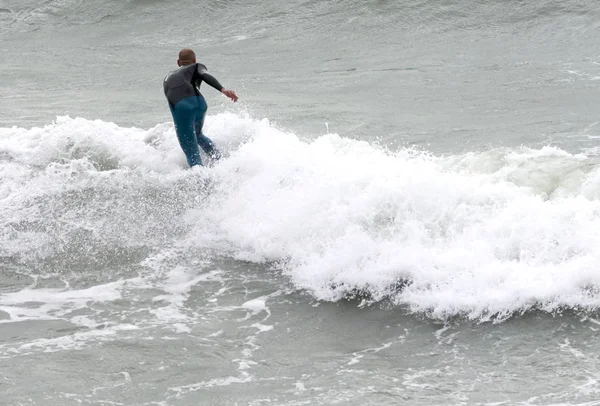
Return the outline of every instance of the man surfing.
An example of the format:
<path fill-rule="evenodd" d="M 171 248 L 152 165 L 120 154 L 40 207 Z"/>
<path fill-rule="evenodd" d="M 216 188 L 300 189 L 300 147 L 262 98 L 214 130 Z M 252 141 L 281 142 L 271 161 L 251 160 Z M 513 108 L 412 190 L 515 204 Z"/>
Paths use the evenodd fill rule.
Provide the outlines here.
<path fill-rule="evenodd" d="M 222 156 L 211 140 L 202 133 L 202 129 L 208 105 L 198 89 L 203 81 L 228 97 L 235 103 L 239 98 L 234 91 L 225 89 L 216 78 L 209 74 L 205 65 L 196 62 L 196 55 L 192 49 L 182 49 L 179 54 L 178 64 L 179 68 L 169 73 L 164 80 L 164 90 L 173 118 L 179 143 L 186 156 L 189 166 L 202 165 L 199 150 L 199 145 L 211 158 L 218 160 Z"/>

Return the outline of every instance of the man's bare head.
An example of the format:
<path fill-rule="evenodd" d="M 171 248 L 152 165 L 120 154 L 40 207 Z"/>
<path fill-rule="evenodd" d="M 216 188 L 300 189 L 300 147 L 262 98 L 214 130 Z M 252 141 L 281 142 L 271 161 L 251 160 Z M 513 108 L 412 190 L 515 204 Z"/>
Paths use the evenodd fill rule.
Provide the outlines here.
<path fill-rule="evenodd" d="M 196 56 L 193 50 L 187 48 L 183 49 L 179 52 L 178 66 L 183 66 L 192 64 L 196 63 Z"/>

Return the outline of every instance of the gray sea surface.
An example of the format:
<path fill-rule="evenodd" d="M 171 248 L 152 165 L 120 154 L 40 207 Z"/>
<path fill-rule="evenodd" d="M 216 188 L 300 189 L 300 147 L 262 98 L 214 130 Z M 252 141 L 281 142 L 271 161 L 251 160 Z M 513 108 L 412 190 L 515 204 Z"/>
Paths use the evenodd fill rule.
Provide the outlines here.
<path fill-rule="evenodd" d="M 0 405 L 495 405 L 600 405 L 600 51 L 600 3 L 589 0 L 468 1 L 249 0 L 0 0 Z M 207 167 L 187 169 L 162 91 L 162 81 L 184 47 L 193 48 L 212 74 L 241 97 L 236 105 L 205 84 L 201 90 L 210 105 L 204 131 L 225 154 L 218 163 L 204 157 Z"/>

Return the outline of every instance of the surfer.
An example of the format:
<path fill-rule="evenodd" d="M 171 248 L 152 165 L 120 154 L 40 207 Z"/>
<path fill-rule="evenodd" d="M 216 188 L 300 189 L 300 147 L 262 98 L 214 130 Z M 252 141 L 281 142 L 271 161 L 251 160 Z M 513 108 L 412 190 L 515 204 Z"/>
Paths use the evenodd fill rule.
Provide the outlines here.
<path fill-rule="evenodd" d="M 207 104 L 199 89 L 203 81 L 222 93 L 234 102 L 238 101 L 238 97 L 234 91 L 225 89 L 216 78 L 209 74 L 205 65 L 196 62 L 196 55 L 192 49 L 182 49 L 179 54 L 177 63 L 179 68 L 169 73 L 164 80 L 164 91 L 172 114 L 179 143 L 186 156 L 189 166 L 202 165 L 199 150 L 199 145 L 211 158 L 218 160 L 222 156 L 211 140 L 202 133 L 202 129 L 207 108 Z"/>

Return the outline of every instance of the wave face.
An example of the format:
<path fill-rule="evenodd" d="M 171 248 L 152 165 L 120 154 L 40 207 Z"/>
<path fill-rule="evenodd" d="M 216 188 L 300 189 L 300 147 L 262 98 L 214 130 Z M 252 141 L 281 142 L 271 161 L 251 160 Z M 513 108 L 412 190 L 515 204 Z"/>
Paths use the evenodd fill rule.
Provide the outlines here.
<path fill-rule="evenodd" d="M 370 2 L 343 0 L 325 2 L 294 0 L 290 2 L 217 0 L 205 1 L 182 0 L 178 2 L 156 1 L 6 0 L 0 3 L 0 38 L 6 59 L 0 66 L 2 105 L 0 109 L 0 126 L 39 127 L 62 115 L 97 118 L 127 126 L 149 127 L 170 117 L 161 88 L 162 79 L 175 65 L 178 50 L 187 46 L 196 50 L 198 57 L 223 84 L 239 92 L 243 106 L 252 117 L 267 117 L 300 134 L 321 135 L 327 122 L 335 132 L 350 139 L 380 140 L 393 149 L 417 145 L 437 154 L 525 145 L 537 149 L 550 144 L 572 153 L 596 144 L 589 136 L 598 136 L 599 85 L 597 3 L 586 1 L 526 1 L 484 2 L 434 1 Z M 224 112 L 231 106 L 209 87 L 205 92 L 212 114 Z"/>
<path fill-rule="evenodd" d="M 549 2 L 540 0 L 527 2 L 511 1 L 493 4 L 484 2 L 469 4 L 454 0 L 432 1 L 409 0 L 401 3 L 393 2 L 381 2 L 370 4 L 354 0 L 340 0 L 323 3 L 316 1 L 297 1 L 291 1 L 297 6 L 294 10 L 306 11 L 304 18 L 316 17 L 333 18 L 336 13 L 340 19 L 348 16 L 369 15 L 375 20 L 382 18 L 394 19 L 399 22 L 413 24 L 422 28 L 438 26 L 451 27 L 464 29 L 534 22 L 540 25 L 554 18 L 565 18 L 582 21 L 589 13 L 597 10 L 595 3 L 582 0 L 572 0 L 560 2 Z M 281 20 L 294 12 L 276 2 L 261 2 L 257 1 L 243 2 L 232 0 L 210 0 L 200 4 L 191 0 L 184 0 L 176 6 L 167 1 L 153 0 L 126 0 L 122 1 L 110 0 L 87 2 L 80 0 L 5 0 L 2 4 L 1 12 L 12 14 L 14 19 L 33 24 L 41 25 L 46 22 L 64 22 L 83 20 L 85 16 L 89 17 L 89 22 L 108 15 L 118 16 L 124 20 L 136 13 L 149 13 L 159 10 L 170 10 L 173 15 L 179 14 L 183 15 L 190 11 L 203 11 L 195 17 L 200 18 L 208 14 L 231 13 L 243 18 L 249 18 L 261 14 L 266 18 L 256 24 L 267 24 Z"/>
<path fill-rule="evenodd" d="M 600 174 L 597 157 L 592 154 L 571 154 L 556 148 L 501 149 L 441 157 L 408 148 L 392 152 L 372 144 L 329 134 L 310 140 L 280 130 L 266 121 L 229 113 L 208 117 L 207 131 L 226 152 L 226 158 L 212 167 L 187 170 L 171 124 L 160 124 L 149 130 L 121 127 L 109 122 L 62 117 L 42 128 L 0 128 L 0 228 L 0 257 L 6 267 L 26 265 L 31 273 L 58 268 L 70 273 L 138 263 L 151 254 L 173 247 L 218 258 L 264 263 L 283 272 L 295 287 L 306 291 L 319 300 L 335 301 L 358 296 L 368 301 L 385 301 L 434 318 L 462 316 L 477 320 L 503 319 L 535 308 L 553 312 L 564 308 L 594 310 L 600 305 L 598 264 L 600 260 Z"/>

